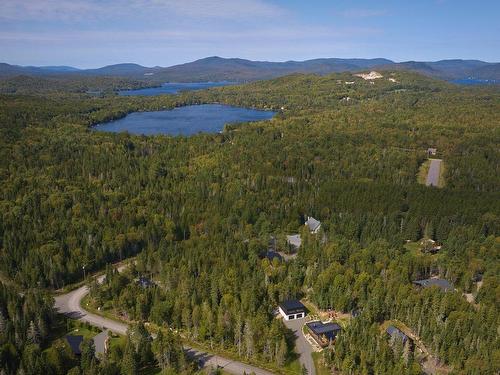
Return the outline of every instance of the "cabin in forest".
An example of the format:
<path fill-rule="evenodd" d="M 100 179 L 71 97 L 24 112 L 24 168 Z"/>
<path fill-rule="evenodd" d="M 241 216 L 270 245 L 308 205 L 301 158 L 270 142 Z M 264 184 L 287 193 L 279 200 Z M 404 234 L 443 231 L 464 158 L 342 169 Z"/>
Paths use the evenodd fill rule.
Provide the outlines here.
<path fill-rule="evenodd" d="M 341 330 L 341 327 L 336 323 L 324 323 L 320 321 L 307 322 L 306 325 L 314 340 L 320 347 L 325 347 L 332 343 L 335 339 L 338 334 Z"/>
<path fill-rule="evenodd" d="M 81 355 L 81 349 L 80 347 L 83 341 L 83 336 L 81 335 L 67 335 L 65 338 L 71 350 L 74 355 L 79 356 Z"/>
<path fill-rule="evenodd" d="M 311 233 L 314 234 L 318 233 L 319 230 L 321 226 L 321 222 L 312 217 L 310 217 L 308 216 L 306 221 L 305 224 L 308 228 Z"/>
<path fill-rule="evenodd" d="M 437 149 L 435 148 L 428 148 L 427 151 L 428 156 L 435 156 L 437 153 Z"/>
<path fill-rule="evenodd" d="M 407 342 L 409 343 L 411 347 L 413 345 L 413 341 L 406 334 L 396 327 L 392 325 L 389 325 L 386 330 L 386 332 L 389 336 L 391 340 L 391 342 L 393 342 L 397 340 L 401 341 L 404 346 Z"/>
<path fill-rule="evenodd" d="M 287 235 L 286 238 L 287 243 L 291 250 L 298 250 L 298 249 L 301 245 L 301 238 L 300 234 L 295 234 L 291 235 Z"/>
<path fill-rule="evenodd" d="M 429 278 L 431 279 L 418 280 L 413 282 L 413 284 L 417 285 L 418 287 L 425 288 L 436 286 L 445 292 L 451 291 L 455 290 L 454 289 L 453 285 L 446 280 L 445 279 L 433 278 Z"/>
<path fill-rule="evenodd" d="M 422 252 L 425 253 L 435 254 L 439 252 L 442 248 L 442 246 L 435 241 L 427 238 L 428 239 L 423 239 L 420 241 L 421 249 Z"/>
<path fill-rule="evenodd" d="M 307 310 L 305 306 L 298 300 L 287 300 L 280 304 L 278 309 L 283 318 L 288 321 L 289 320 L 300 319 L 305 317 Z"/>

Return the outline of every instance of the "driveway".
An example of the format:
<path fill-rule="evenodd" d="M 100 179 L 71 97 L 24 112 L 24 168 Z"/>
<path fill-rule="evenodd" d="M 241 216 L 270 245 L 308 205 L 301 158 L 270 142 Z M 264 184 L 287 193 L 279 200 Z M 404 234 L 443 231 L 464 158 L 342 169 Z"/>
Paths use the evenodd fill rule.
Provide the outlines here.
<path fill-rule="evenodd" d="M 426 181 L 426 186 L 432 186 L 439 187 L 440 172 L 442 159 L 430 159 L 430 165 L 427 178 Z"/>
<path fill-rule="evenodd" d="M 89 292 L 88 286 L 83 286 L 75 290 L 66 294 L 55 297 L 55 308 L 61 313 L 71 318 L 86 322 L 94 326 L 104 330 L 108 330 L 121 335 L 125 335 L 128 328 L 126 324 L 119 322 L 94 314 L 88 312 L 81 307 L 81 301 Z M 255 373 L 255 375 L 273 375 L 269 371 L 209 353 L 186 346 L 184 348 L 188 356 L 199 363 L 201 367 L 209 369 L 219 367 L 229 373 L 239 375 L 245 373 Z M 104 276 L 100 276 L 97 281 L 100 283 L 104 280 Z"/>
<path fill-rule="evenodd" d="M 305 319 L 298 319 L 289 321 L 283 320 L 285 326 L 294 332 L 296 338 L 295 345 L 295 350 L 300 357 L 299 359 L 301 364 L 307 369 L 308 375 L 315 375 L 315 368 L 312 356 L 313 351 L 312 347 L 306 339 L 303 333 L 302 328 L 305 323 Z"/>

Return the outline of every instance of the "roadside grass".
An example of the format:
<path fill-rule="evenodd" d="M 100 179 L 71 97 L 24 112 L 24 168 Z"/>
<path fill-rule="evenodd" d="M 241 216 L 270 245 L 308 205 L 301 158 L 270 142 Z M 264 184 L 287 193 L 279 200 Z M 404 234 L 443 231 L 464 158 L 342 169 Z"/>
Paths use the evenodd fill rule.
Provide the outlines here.
<path fill-rule="evenodd" d="M 438 187 L 441 188 L 445 187 L 446 184 L 445 179 L 445 165 L 444 161 L 441 161 L 440 168 L 439 179 L 438 183 Z"/>
<path fill-rule="evenodd" d="M 104 268 L 87 275 L 86 278 L 80 281 L 68 284 L 61 288 L 56 290 L 52 290 L 54 295 L 64 294 L 72 291 L 76 289 L 89 283 L 89 281 L 100 276 L 105 274 L 105 266 Z M 116 268 L 127 265 L 130 263 L 135 261 L 135 256 L 112 264 L 112 266 Z"/>
<path fill-rule="evenodd" d="M 289 360 L 282 369 L 262 361 L 253 359 L 250 361 L 241 359 L 235 352 L 226 349 L 222 349 L 216 346 L 210 347 L 205 343 L 203 343 L 189 339 L 181 332 L 177 332 L 180 336 L 183 343 L 197 350 L 204 351 L 233 360 L 238 361 L 269 370 L 276 373 L 287 375 L 297 375 L 301 373 L 301 366 L 298 357 Z M 112 310 L 103 309 L 99 310 L 92 304 L 90 296 L 86 295 L 81 303 L 84 309 L 96 315 L 102 316 L 120 323 L 130 324 L 135 322 L 119 318 Z M 152 323 L 145 323 L 147 329 L 152 333 L 157 333 L 160 329 L 164 331 L 168 329 Z M 111 339 L 110 345 L 115 346 L 124 345 L 125 337 L 123 336 L 119 336 Z"/>
<path fill-rule="evenodd" d="M 427 160 L 422 163 L 417 174 L 417 183 L 425 185 L 426 183 L 427 177 L 431 162 L 428 158 Z"/>
<path fill-rule="evenodd" d="M 331 375 L 331 370 L 325 365 L 323 357 L 323 352 L 314 352 L 313 354 L 312 352 L 313 361 L 315 366 L 316 372 L 317 375 Z"/>

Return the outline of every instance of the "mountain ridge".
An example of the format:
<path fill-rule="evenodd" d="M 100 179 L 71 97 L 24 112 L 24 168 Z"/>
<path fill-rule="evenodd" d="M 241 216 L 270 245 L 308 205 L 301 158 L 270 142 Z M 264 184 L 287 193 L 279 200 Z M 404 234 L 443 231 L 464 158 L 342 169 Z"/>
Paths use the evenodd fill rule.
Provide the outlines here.
<path fill-rule="evenodd" d="M 43 67 L 10 65 L 6 63 L 0 63 L 0 77 L 11 77 L 17 75 L 30 75 L 34 76 L 55 75 L 85 75 L 125 77 L 137 79 L 142 78 L 162 82 L 226 81 L 243 82 L 274 78 L 295 73 L 309 73 L 322 75 L 339 72 L 355 72 L 374 69 L 385 70 L 411 70 L 435 78 L 447 80 L 466 79 L 471 77 L 481 79 L 500 80 L 500 63 L 493 63 L 476 60 L 452 59 L 433 61 L 412 61 L 396 62 L 383 58 L 364 59 L 360 58 L 318 58 L 301 61 L 291 60 L 282 62 L 268 61 L 256 61 L 238 58 L 225 58 L 217 56 L 210 56 L 198 60 L 166 67 L 157 66 L 153 67 L 147 67 L 134 63 L 126 63 L 114 64 L 92 69 L 80 69 L 68 66 L 47 66 Z"/>

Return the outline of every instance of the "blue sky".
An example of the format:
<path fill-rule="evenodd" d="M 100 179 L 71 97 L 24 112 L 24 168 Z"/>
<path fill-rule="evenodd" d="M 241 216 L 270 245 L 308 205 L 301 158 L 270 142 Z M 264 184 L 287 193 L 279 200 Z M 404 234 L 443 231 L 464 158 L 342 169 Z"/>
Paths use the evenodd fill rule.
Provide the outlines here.
<path fill-rule="evenodd" d="M 496 0 L 366 0 L 360 1 L 338 0 L 322 1 L 300 0 L 0 0 L 0 61 L 23 65 L 70 65 L 80 67 L 94 67 L 123 62 L 134 62 L 148 66 L 167 66 L 213 55 L 271 61 L 300 60 L 321 57 L 386 57 L 396 61 L 417 60 L 424 61 L 452 58 L 480 59 L 495 62 L 500 61 L 500 1 Z"/>

